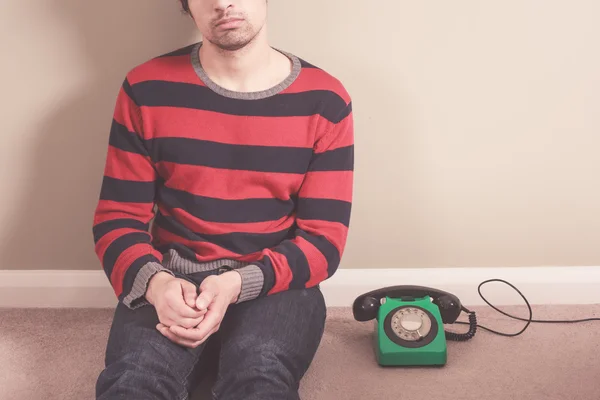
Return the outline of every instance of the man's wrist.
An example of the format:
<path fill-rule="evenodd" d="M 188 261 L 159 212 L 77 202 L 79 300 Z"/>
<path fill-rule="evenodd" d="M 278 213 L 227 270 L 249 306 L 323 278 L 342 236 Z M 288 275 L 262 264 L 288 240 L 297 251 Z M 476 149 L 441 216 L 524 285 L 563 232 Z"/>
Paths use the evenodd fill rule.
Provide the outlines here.
<path fill-rule="evenodd" d="M 154 305 L 154 299 L 157 287 L 159 287 L 162 283 L 171 279 L 174 279 L 172 275 L 167 272 L 163 271 L 159 271 L 159 272 L 152 276 L 149 281 L 145 295 L 146 299 L 150 304 Z"/>
<path fill-rule="evenodd" d="M 241 292 L 242 279 L 240 274 L 237 271 L 233 270 L 225 273 L 219 276 L 226 282 L 226 287 L 228 292 L 230 304 L 236 303 L 238 299 Z"/>

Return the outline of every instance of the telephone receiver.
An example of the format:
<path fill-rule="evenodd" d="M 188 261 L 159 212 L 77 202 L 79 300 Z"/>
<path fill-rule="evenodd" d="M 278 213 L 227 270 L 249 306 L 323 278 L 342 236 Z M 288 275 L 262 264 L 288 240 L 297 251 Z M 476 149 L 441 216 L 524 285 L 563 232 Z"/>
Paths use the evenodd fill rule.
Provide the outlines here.
<path fill-rule="evenodd" d="M 475 313 L 468 310 L 461 303 L 458 297 L 453 294 L 437 289 L 422 286 L 406 285 L 399 286 L 391 286 L 378 289 L 365 293 L 357 297 L 353 304 L 353 312 L 354 318 L 358 321 L 367 321 L 376 318 L 383 299 L 387 297 L 409 302 L 421 298 L 429 296 L 434 304 L 439 308 L 442 321 L 445 324 L 451 324 L 456 322 L 462 311 L 464 311 L 469 314 L 469 331 L 465 333 L 444 332 L 447 339 L 458 341 L 470 340 L 475 334 L 477 327 Z"/>

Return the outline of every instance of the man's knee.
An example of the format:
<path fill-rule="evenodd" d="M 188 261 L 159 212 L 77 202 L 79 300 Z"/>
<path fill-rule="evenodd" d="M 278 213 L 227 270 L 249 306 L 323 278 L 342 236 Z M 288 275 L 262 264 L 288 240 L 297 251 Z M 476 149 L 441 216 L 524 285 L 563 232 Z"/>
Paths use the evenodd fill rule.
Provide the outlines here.
<path fill-rule="evenodd" d="M 133 348 L 128 352 L 117 356 L 108 354 L 106 366 L 99 376 L 96 385 L 96 399 L 114 399 L 120 396 L 127 396 L 124 398 L 185 399 L 189 387 L 188 376 L 195 364 L 189 360 L 179 359 L 172 357 L 171 350 L 162 347 L 167 345 L 149 341 L 142 347 Z"/>
<path fill-rule="evenodd" d="M 298 399 L 298 392 L 299 382 L 304 372 L 304 363 L 300 359 L 300 355 L 294 354 L 284 344 L 273 340 L 267 342 L 252 344 L 236 343 L 237 351 L 229 352 L 229 354 L 236 354 L 235 358 L 222 358 L 220 367 L 219 378 L 214 387 L 214 392 L 217 399 L 222 400 L 245 398 L 249 400 L 256 399 L 268 400 L 273 399 L 289 400 Z"/>
<path fill-rule="evenodd" d="M 152 373 L 140 365 L 133 364 L 123 360 L 109 365 L 100 373 L 96 385 L 96 400 L 102 400 L 128 398 L 183 399 L 185 395 L 185 387 L 175 380 L 169 374 L 162 374 Z"/>

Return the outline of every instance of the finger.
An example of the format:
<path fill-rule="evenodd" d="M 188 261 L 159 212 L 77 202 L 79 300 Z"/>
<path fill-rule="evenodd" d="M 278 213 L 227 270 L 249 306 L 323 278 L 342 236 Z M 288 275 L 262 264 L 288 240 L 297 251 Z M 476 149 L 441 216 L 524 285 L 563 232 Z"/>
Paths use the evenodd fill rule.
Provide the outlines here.
<path fill-rule="evenodd" d="M 181 281 L 181 285 L 183 294 L 183 297 L 185 302 L 188 306 L 193 308 L 195 305 L 196 299 L 198 294 L 197 293 L 197 287 L 193 284 L 192 283 L 182 279 Z"/>
<path fill-rule="evenodd" d="M 196 307 L 201 310 L 204 309 L 209 308 L 210 304 L 212 303 L 219 293 L 218 277 L 214 276 L 210 276 L 203 280 L 199 287 L 200 293 L 196 301 Z"/>
<path fill-rule="evenodd" d="M 197 318 L 183 318 L 177 315 L 176 315 L 174 311 L 170 311 L 169 313 L 161 315 L 159 318 L 159 322 L 163 324 L 167 327 L 177 325 L 181 326 L 185 328 L 192 328 L 198 326 L 202 322 L 205 317 L 203 315 Z"/>
<path fill-rule="evenodd" d="M 195 318 L 189 318 L 178 315 L 178 313 L 167 305 L 165 305 L 158 314 L 160 322 L 167 326 L 180 325 L 186 328 L 196 327 L 204 318 L 205 311 L 198 313 L 202 315 Z"/>
<path fill-rule="evenodd" d="M 197 330 L 198 331 L 195 336 L 196 340 L 201 340 L 210 334 L 212 330 L 216 328 L 221 322 L 224 316 L 225 312 L 227 308 L 227 304 L 220 301 L 214 305 L 213 308 L 210 308 L 203 321 L 198 325 Z"/>
<path fill-rule="evenodd" d="M 207 289 L 202 291 L 196 300 L 196 305 L 197 309 L 202 310 L 207 310 L 208 306 L 211 304 L 214 299 L 215 295 L 214 292 L 209 289 Z"/>
<path fill-rule="evenodd" d="M 166 294 L 167 299 L 167 303 L 171 309 L 175 312 L 177 316 L 181 317 L 192 318 L 198 318 L 204 314 L 202 311 L 194 309 L 186 304 L 181 293 L 171 292 Z"/>
<path fill-rule="evenodd" d="M 227 306 L 220 301 L 216 301 L 208 311 L 202 322 L 196 328 L 190 329 L 186 329 L 176 325 L 170 327 L 170 330 L 177 335 L 183 338 L 196 341 L 202 341 L 211 334 L 213 330 L 218 329 L 218 327 L 223 318 Z"/>
<path fill-rule="evenodd" d="M 198 333 L 198 329 L 185 329 L 179 326 L 172 326 L 168 329 L 172 335 L 183 340 L 194 343 L 199 344 L 203 343 L 213 334 L 219 330 L 220 324 L 218 324 L 211 329 L 208 333 L 201 336 Z"/>
<path fill-rule="evenodd" d="M 210 331 L 205 337 L 196 342 L 197 343 L 201 344 L 207 341 L 211 336 L 212 335 L 218 331 L 220 327 L 220 325 L 218 325 Z"/>
<path fill-rule="evenodd" d="M 159 319 L 160 324 L 161 324 L 168 327 L 174 325 L 176 325 L 176 322 L 174 321 L 169 317 L 167 317 L 163 315 L 164 316 L 160 316 Z"/>
<path fill-rule="evenodd" d="M 201 343 L 200 341 L 195 341 L 182 338 L 173 333 L 165 326 L 161 324 L 157 324 L 157 328 L 162 334 L 173 342 L 188 348 L 194 348 L 198 347 Z"/>
<path fill-rule="evenodd" d="M 196 327 L 187 329 L 182 327 L 178 325 L 173 325 L 168 328 L 172 334 L 176 335 L 176 336 L 186 340 L 194 342 L 199 341 L 203 337 L 198 335 L 198 330 Z"/>
<path fill-rule="evenodd" d="M 178 320 L 175 324 L 169 325 L 171 326 L 178 325 L 182 327 L 187 329 L 194 328 L 200 324 L 204 319 L 204 315 L 200 317 L 195 319 L 186 318 L 182 318 Z"/>
<path fill-rule="evenodd" d="M 193 319 L 202 317 L 206 314 L 207 310 L 199 310 L 196 308 L 190 308 L 187 304 L 182 307 L 178 308 L 172 306 L 168 302 L 169 310 L 169 315 L 172 315 L 175 320 L 178 320 L 184 318 L 191 318 Z"/>
<path fill-rule="evenodd" d="M 182 338 L 178 336 L 169 330 L 169 328 L 163 325 L 159 324 L 157 328 L 163 335 L 173 342 L 186 347 L 193 348 L 197 347 L 202 343 L 199 341 L 194 341 Z"/>
<path fill-rule="evenodd" d="M 182 318 L 174 311 L 166 305 L 163 305 L 163 308 L 160 309 L 158 313 L 158 321 L 162 324 L 167 327 L 175 325 L 179 325 L 183 326 L 188 327 L 196 326 L 203 320 L 204 316 L 197 318 L 192 319 L 188 318 Z"/>

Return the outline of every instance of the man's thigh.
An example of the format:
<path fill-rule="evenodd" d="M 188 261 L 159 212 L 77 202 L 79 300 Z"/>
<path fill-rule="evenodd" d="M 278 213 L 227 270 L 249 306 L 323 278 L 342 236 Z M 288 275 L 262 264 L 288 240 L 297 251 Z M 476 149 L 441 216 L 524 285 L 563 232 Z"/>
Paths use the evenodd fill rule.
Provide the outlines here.
<path fill-rule="evenodd" d="M 185 348 L 172 342 L 157 330 L 158 318 L 155 308 L 149 304 L 133 311 L 119 302 L 115 312 L 105 353 L 105 367 L 98 378 L 96 386 L 96 395 L 98 399 L 135 398 L 170 399 L 187 399 L 187 392 L 192 384 L 190 377 L 204 346 L 193 349 Z"/>
<path fill-rule="evenodd" d="M 221 347 L 218 378 L 214 390 L 216 398 L 220 400 L 237 399 L 277 399 L 281 400 L 298 399 L 298 389 L 300 381 L 311 364 L 321 340 L 325 324 L 326 308 L 323 296 L 319 288 L 315 287 L 307 290 L 292 290 L 231 306 L 227 312 L 220 329 Z"/>

